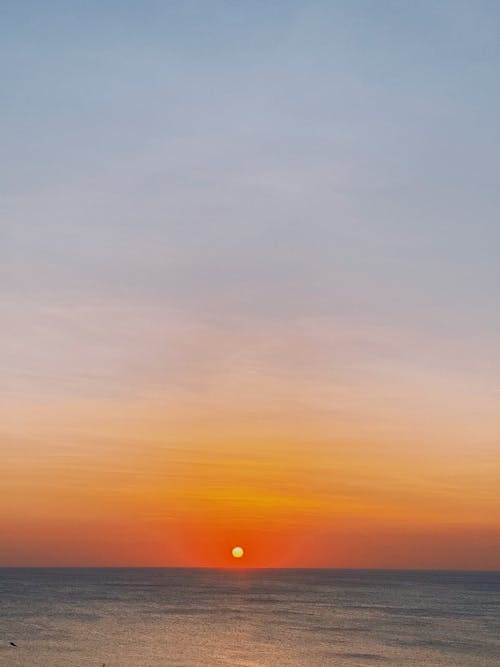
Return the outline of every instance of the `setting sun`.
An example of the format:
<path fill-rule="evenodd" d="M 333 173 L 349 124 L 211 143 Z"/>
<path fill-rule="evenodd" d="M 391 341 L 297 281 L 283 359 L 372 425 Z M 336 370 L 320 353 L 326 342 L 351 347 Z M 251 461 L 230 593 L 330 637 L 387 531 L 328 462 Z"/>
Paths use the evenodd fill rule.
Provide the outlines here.
<path fill-rule="evenodd" d="M 235 546 L 232 550 L 232 555 L 233 557 L 238 559 L 243 557 L 244 553 L 244 552 L 243 548 L 239 546 Z"/>

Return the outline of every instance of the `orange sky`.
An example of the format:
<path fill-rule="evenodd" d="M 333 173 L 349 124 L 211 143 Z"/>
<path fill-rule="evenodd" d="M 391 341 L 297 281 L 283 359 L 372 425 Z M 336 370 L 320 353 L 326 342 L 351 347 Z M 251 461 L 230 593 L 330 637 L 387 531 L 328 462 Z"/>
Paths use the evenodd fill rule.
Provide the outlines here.
<path fill-rule="evenodd" d="M 494 406 L 471 404 L 475 390 L 463 395 L 456 386 L 448 387 L 444 396 L 420 390 L 418 377 L 407 376 L 406 385 L 364 381 L 363 388 L 330 386 L 315 374 L 302 382 L 277 370 L 256 376 L 248 367 L 235 366 L 212 381 L 210 390 L 144 394 L 138 399 L 57 399 L 9 404 L 1 415 L 5 431 L 1 514 L 3 564 L 248 566 L 403 567 L 497 568 L 499 563 L 498 458 L 492 445 L 469 449 L 472 436 L 487 444 L 494 426 Z M 229 553 L 236 543 L 245 547 L 245 558 L 236 563 Z M 451 405 L 462 413 L 459 424 L 446 414 Z"/>

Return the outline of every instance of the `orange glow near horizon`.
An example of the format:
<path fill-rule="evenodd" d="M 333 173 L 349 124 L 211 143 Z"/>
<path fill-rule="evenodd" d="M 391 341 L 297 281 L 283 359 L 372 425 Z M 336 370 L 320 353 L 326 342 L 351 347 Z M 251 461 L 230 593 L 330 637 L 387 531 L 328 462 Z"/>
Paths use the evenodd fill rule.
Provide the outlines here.
<path fill-rule="evenodd" d="M 230 552 L 238 543 L 245 546 L 244 567 L 443 567 L 490 569 L 498 568 L 500 511 L 498 492 L 498 462 L 490 445 L 471 449 L 470 441 L 490 443 L 497 432 L 496 405 L 480 395 L 479 391 L 436 380 L 431 393 L 420 376 L 383 382 L 377 377 L 364 377 L 362 386 L 346 384 L 342 390 L 321 374 L 303 377 L 279 366 L 259 375 L 237 366 L 221 374 L 210 389 L 154 392 L 135 384 L 138 397 L 23 398 L 0 406 L 0 421 L 3 425 L 3 478 L 0 490 L 1 563 L 7 565 L 152 565 L 233 567 L 241 565 Z M 240 343 L 211 336 L 209 345 L 239 348 Z M 326 336 L 323 322 L 314 342 L 320 349 Z M 266 330 L 265 339 L 274 340 L 277 334 Z M 278 330 L 283 340 L 291 334 Z"/>
<path fill-rule="evenodd" d="M 2 495 L 3 564 L 126 565 L 152 565 L 232 567 L 238 563 L 231 553 L 234 545 L 245 544 L 244 567 L 445 567 L 494 569 L 497 565 L 498 526 L 500 519 L 495 472 L 483 460 L 457 456 L 453 460 L 444 452 L 410 446 L 421 435 L 407 433 L 408 445 L 401 448 L 401 439 L 374 431 L 368 436 L 356 421 L 297 420 L 297 414 L 280 421 L 274 420 L 257 429 L 254 424 L 239 428 L 233 425 L 238 406 L 228 398 L 220 418 L 214 410 L 210 421 L 201 413 L 186 421 L 180 413 L 167 416 L 149 405 L 80 404 L 23 408 L 11 406 L 11 437 L 16 446 L 4 460 Z M 21 430 L 28 424 L 34 436 L 19 446 Z M 37 440 L 50 443 L 51 457 L 38 449 Z M 440 437 L 427 428 L 427 441 Z M 476 480 L 481 479 L 481 494 L 477 493 Z"/>

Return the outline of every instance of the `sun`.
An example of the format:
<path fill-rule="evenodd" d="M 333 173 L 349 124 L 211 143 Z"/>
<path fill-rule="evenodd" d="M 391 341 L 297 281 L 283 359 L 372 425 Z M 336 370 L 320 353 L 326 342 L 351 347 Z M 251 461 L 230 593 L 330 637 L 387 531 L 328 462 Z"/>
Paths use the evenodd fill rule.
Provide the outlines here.
<path fill-rule="evenodd" d="M 243 548 L 239 546 L 235 546 L 232 550 L 232 555 L 233 557 L 238 559 L 243 557 L 244 553 L 244 552 Z"/>

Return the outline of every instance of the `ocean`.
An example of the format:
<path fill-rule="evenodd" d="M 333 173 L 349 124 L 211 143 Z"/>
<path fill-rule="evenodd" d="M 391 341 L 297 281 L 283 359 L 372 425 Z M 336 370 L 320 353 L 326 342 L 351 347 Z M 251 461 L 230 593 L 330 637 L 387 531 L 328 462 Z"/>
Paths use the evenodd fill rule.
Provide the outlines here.
<path fill-rule="evenodd" d="M 5 667 L 130 667 L 296 667 L 355 666 L 500 667 L 500 573 L 404 571 L 144 569 L 28 569 L 0 568 L 0 666 Z"/>

